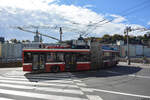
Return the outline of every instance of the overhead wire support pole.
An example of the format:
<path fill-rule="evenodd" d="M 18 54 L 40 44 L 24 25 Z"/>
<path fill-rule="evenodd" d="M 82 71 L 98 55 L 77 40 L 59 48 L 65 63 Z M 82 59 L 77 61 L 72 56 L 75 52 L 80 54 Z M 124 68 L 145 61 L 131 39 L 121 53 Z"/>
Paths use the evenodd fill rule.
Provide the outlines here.
<path fill-rule="evenodd" d="M 125 32 L 127 36 L 127 62 L 129 66 L 130 64 L 130 54 L 129 41 L 129 32 L 131 31 L 131 27 L 126 27 Z"/>
<path fill-rule="evenodd" d="M 127 53 L 128 57 L 127 62 L 129 66 L 130 64 L 130 53 L 129 48 L 130 50 L 129 45 L 129 39 L 128 30 L 128 26 L 127 29 Z"/>

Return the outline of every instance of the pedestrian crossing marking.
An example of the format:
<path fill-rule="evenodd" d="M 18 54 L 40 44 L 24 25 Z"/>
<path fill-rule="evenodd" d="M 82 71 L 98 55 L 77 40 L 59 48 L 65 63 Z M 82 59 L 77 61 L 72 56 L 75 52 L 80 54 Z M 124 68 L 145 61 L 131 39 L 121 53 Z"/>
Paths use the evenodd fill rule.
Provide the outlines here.
<path fill-rule="evenodd" d="M 77 79 L 73 80 L 75 82 L 83 82 L 80 80 L 75 80 Z"/>
<path fill-rule="evenodd" d="M 30 98 L 44 99 L 61 100 L 103 100 L 98 96 L 96 95 L 86 95 L 86 92 L 90 92 L 90 94 L 92 94 L 93 90 L 86 88 L 87 85 L 80 80 L 75 78 L 66 77 L 60 76 L 62 77 L 53 76 L 53 77 L 46 75 L 43 74 L 42 76 L 38 75 L 24 76 L 10 76 L 4 77 L 0 76 L 0 87 L 2 87 L 0 90 L 0 94 L 8 95 L 20 96 Z M 14 100 L 12 99 L 6 98 L 3 100 Z M 59 95 L 62 94 L 63 92 L 63 95 Z M 32 91 L 33 90 L 35 91 Z"/>
<path fill-rule="evenodd" d="M 81 90 L 85 92 L 93 92 L 93 90 L 88 88 L 84 88 L 80 87 Z"/>
<path fill-rule="evenodd" d="M 91 100 L 104 100 L 102 98 L 96 95 L 87 95 L 88 99 Z"/>
<path fill-rule="evenodd" d="M 54 79 L 56 78 L 51 78 L 48 80 L 45 78 L 37 78 L 39 77 L 33 78 L 35 77 L 31 78 L 28 78 L 28 79 L 24 77 L 25 78 L 14 78 L 10 77 L 12 78 L 8 77 L 0 77 L 0 79 L 7 79 L 12 80 L 16 80 L 21 81 L 19 80 L 24 81 L 30 81 L 28 80 L 35 81 L 40 81 L 41 80 L 45 82 L 50 82 L 48 81 L 52 82 L 56 82 L 60 83 L 58 82 L 63 83 L 72 83 L 74 82 L 70 79 L 65 79 L 67 80 L 63 79 L 56 79 L 58 78 Z"/>
<path fill-rule="evenodd" d="M 35 85 L 48 86 L 54 86 L 67 87 L 78 88 L 78 86 L 70 84 L 66 84 L 60 83 L 62 84 L 58 83 L 53 83 L 55 82 L 50 83 L 40 82 L 34 82 L 24 81 L 20 81 L 6 80 L 0 80 L 0 82 L 7 83 L 14 83 L 28 85 Z"/>
<path fill-rule="evenodd" d="M 0 82 L 0 86 L 3 87 L 7 87 L 17 89 L 29 89 L 40 90 L 50 92 L 54 92 L 67 93 L 76 94 L 83 95 L 84 94 L 81 90 L 77 89 L 79 90 L 73 89 L 65 89 L 61 88 L 63 89 L 58 88 L 44 87 L 39 87 L 29 86 L 17 85 L 5 84 L 1 84 Z"/>
<path fill-rule="evenodd" d="M 12 90 L 0 89 L 0 93 L 5 94 L 13 95 L 27 97 L 37 98 L 41 99 L 45 99 L 60 100 L 87 100 L 89 99 L 74 97 L 65 96 L 55 95 L 44 94 L 38 93 L 28 92 L 20 91 Z"/>
<path fill-rule="evenodd" d="M 15 100 L 13 99 L 7 98 L 1 97 L 0 96 L 0 100 Z"/>
<path fill-rule="evenodd" d="M 75 83 L 79 86 L 88 86 L 84 83 Z"/>

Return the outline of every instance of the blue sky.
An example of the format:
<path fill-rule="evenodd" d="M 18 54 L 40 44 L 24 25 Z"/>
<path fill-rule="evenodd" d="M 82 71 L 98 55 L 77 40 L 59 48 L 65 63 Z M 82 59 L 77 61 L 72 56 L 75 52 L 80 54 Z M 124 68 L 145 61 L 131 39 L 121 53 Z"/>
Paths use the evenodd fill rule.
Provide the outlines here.
<path fill-rule="evenodd" d="M 25 39 L 33 40 L 33 34 L 21 31 L 11 27 L 20 26 L 28 26 L 51 27 L 47 29 L 39 29 L 39 32 L 59 38 L 59 28 L 55 28 L 58 27 L 62 27 L 63 29 L 63 39 L 66 40 L 71 39 L 75 39 L 81 34 L 85 34 L 82 36 L 86 37 L 91 36 L 101 37 L 105 34 L 111 34 L 109 35 L 118 34 L 123 34 L 123 32 L 126 26 L 130 26 L 133 28 L 150 28 L 150 12 L 149 14 L 150 6 L 150 1 L 148 0 L 0 0 L 1 1 L 0 6 L 0 36 L 3 36 L 8 40 L 12 38 L 16 38 L 22 40 L 27 40 Z M 134 35 L 141 35 L 145 34 L 145 32 L 137 31 L 136 32 L 132 32 L 129 34 Z M 44 38 L 44 42 L 55 42 L 54 40 L 46 38 Z M 35 31 L 37 29 L 25 28 L 29 30 Z M 110 20 L 113 20 L 109 23 L 105 24 L 104 23 Z M 104 20 L 105 18 L 105 21 L 101 22 L 100 21 Z"/>
<path fill-rule="evenodd" d="M 150 6 L 150 1 L 148 0 L 61 0 L 60 4 L 62 4 L 63 3 L 68 5 L 73 4 L 77 6 L 83 6 L 88 5 L 92 6 L 87 9 L 90 9 L 95 12 L 101 14 L 114 14 L 122 16 L 124 16 L 124 14 L 126 14 L 125 18 L 127 18 L 129 22 L 129 23 L 134 24 L 138 24 L 142 25 L 146 27 L 148 27 L 147 23 L 150 21 L 150 12 L 149 14 Z M 136 21 L 135 19 L 136 17 Z M 131 8 L 133 9 L 130 9 Z M 126 12 L 123 12 L 124 11 Z"/>

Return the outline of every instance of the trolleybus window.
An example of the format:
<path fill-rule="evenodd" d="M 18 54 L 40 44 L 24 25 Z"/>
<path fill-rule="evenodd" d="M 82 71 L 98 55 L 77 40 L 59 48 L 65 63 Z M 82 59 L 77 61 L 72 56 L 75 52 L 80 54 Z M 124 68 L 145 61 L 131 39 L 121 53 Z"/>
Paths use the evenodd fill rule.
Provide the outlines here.
<path fill-rule="evenodd" d="M 31 63 L 32 61 L 32 54 L 29 52 L 24 52 L 24 63 Z"/>
<path fill-rule="evenodd" d="M 90 61 L 90 57 L 89 53 L 78 53 L 77 56 L 77 62 L 83 62 Z"/>
<path fill-rule="evenodd" d="M 62 53 L 57 52 L 53 53 L 48 53 L 47 56 L 47 62 L 63 62 L 64 60 L 64 54 Z"/>

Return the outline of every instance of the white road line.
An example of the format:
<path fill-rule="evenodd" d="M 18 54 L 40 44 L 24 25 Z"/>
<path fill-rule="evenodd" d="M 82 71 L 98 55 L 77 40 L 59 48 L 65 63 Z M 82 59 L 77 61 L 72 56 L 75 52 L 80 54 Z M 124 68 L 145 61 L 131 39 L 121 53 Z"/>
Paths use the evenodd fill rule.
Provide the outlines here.
<path fill-rule="evenodd" d="M 75 97 L 62 96 L 56 95 L 41 94 L 39 93 L 27 92 L 12 90 L 0 89 L 0 93 L 5 94 L 13 95 L 27 97 L 37 98 L 41 99 L 45 99 L 60 100 L 87 100 L 87 99 Z"/>
<path fill-rule="evenodd" d="M 28 79 L 24 78 L 18 78 L 6 77 L 0 77 L 0 79 L 4 79 L 13 80 L 19 80 L 28 81 Z"/>
<path fill-rule="evenodd" d="M 1 80 L 1 79 L 8 80 L 6 79 L 11 80 L 17 80 L 15 81 L 19 80 L 26 81 L 32 80 L 32 81 L 37 81 L 42 80 L 38 78 L 36 79 L 33 78 L 33 79 L 32 78 L 30 79 L 16 78 L 9 78 L 5 77 L 1 78 L 0 76 L 0 82 Z M 64 80 L 62 79 L 58 80 L 60 79 L 56 80 L 58 79 L 55 80 L 54 78 L 50 80 L 44 80 L 44 82 L 50 82 L 63 83 L 72 83 L 74 82 L 70 79 L 71 80 Z"/>
<path fill-rule="evenodd" d="M 94 92 L 92 89 L 88 88 L 80 88 L 82 91 L 87 92 Z"/>
<path fill-rule="evenodd" d="M 0 97 L 0 100 L 13 100 L 15 99 L 6 98 Z"/>
<path fill-rule="evenodd" d="M 7 87 L 11 88 L 24 89 L 34 89 L 35 87 L 28 86 L 18 85 L 5 84 L 1 84 L 0 82 L 0 87 Z"/>
<path fill-rule="evenodd" d="M 88 86 L 84 83 L 75 83 L 79 86 Z"/>
<path fill-rule="evenodd" d="M 66 93 L 76 94 L 83 95 L 84 93 L 79 89 L 80 90 L 74 89 L 61 89 L 57 88 L 45 87 L 38 87 L 28 86 L 18 85 L 4 84 L 0 84 L 0 86 L 5 87 L 7 87 L 17 89 L 32 89 L 44 91 L 53 92 Z"/>
<path fill-rule="evenodd" d="M 37 90 L 47 91 L 52 92 L 66 93 L 75 94 L 83 95 L 84 94 L 80 89 L 78 90 L 68 89 L 64 89 L 50 88 L 37 88 Z"/>
<path fill-rule="evenodd" d="M 5 74 L 5 77 L 16 78 L 27 78 L 25 76 L 17 75 L 13 75 Z"/>
<path fill-rule="evenodd" d="M 26 82 L 20 81 L 6 80 L 0 80 L 0 82 L 9 83 L 15 83 L 27 85 L 33 85 L 46 86 L 55 86 L 68 87 L 78 88 L 78 86 L 70 84 L 64 84 L 60 83 L 62 84 L 58 83 L 51 83 L 37 82 Z"/>
<path fill-rule="evenodd" d="M 128 75 L 128 76 L 141 78 L 150 79 L 150 76 L 146 76 L 136 75 Z"/>
<path fill-rule="evenodd" d="M 114 94 L 123 95 L 136 97 L 147 98 L 149 98 L 150 100 L 150 96 L 140 95 L 135 94 L 125 93 L 121 92 L 111 91 L 100 89 L 93 89 L 91 90 L 102 92 Z"/>
<path fill-rule="evenodd" d="M 89 100 L 103 100 L 100 96 L 94 95 L 85 95 L 87 96 Z"/>
<path fill-rule="evenodd" d="M 72 80 L 75 82 L 83 82 L 80 80 Z"/>

